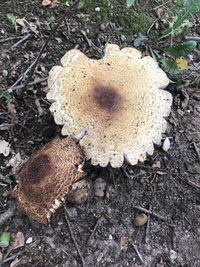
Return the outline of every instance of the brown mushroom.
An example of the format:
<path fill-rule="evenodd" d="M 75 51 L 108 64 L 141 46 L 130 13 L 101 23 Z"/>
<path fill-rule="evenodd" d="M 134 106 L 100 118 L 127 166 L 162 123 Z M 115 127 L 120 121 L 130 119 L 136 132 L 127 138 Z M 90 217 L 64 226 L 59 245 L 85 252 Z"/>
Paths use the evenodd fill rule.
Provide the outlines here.
<path fill-rule="evenodd" d="M 61 66 L 54 66 L 50 72 L 48 83 L 49 91 L 46 97 L 53 102 L 50 109 L 54 115 L 55 122 L 60 125 L 64 125 L 62 129 L 62 134 L 75 137 L 80 141 L 80 145 L 84 147 L 87 159 L 91 159 L 93 165 L 107 166 L 110 161 L 111 167 L 119 167 L 123 164 L 124 158 L 132 165 L 137 164 L 138 161 L 144 161 L 147 153 L 152 155 L 154 148 L 153 143 L 159 144 L 161 140 L 161 135 L 166 129 L 166 122 L 165 117 L 169 115 L 172 102 L 172 97 L 170 93 L 161 89 L 165 88 L 168 84 L 169 80 L 166 75 L 159 67 L 156 61 L 152 58 L 148 56 L 142 58 L 141 53 L 137 50 L 133 48 L 124 48 L 120 50 L 118 46 L 113 44 L 108 44 L 105 49 L 105 54 L 103 58 L 99 60 L 90 59 L 78 50 L 74 49 L 67 52 L 61 59 Z"/>
<path fill-rule="evenodd" d="M 62 203 L 70 191 L 72 184 L 81 179 L 85 174 L 81 169 L 84 160 L 84 156 L 80 146 L 76 144 L 75 140 L 71 138 L 59 138 L 57 137 L 34 154 L 26 163 L 17 176 L 18 186 L 18 199 L 19 207 L 28 215 L 41 223 L 48 223 L 51 216 Z"/>

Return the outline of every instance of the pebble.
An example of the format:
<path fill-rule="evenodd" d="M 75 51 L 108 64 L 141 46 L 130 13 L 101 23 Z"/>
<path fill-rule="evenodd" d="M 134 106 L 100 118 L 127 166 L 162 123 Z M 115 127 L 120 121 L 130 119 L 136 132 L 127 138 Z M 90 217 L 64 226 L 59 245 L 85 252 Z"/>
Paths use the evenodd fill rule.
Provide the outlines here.
<path fill-rule="evenodd" d="M 101 178 L 97 178 L 94 183 L 94 192 L 95 196 L 102 197 L 104 197 L 107 186 L 106 182 Z"/>
<path fill-rule="evenodd" d="M 146 223 L 148 219 L 147 215 L 143 213 L 142 213 L 138 215 L 137 215 L 134 220 L 134 224 L 137 226 L 143 226 L 145 223 L 146 225 Z"/>
<path fill-rule="evenodd" d="M 31 237 L 30 237 L 26 240 L 26 244 L 29 244 L 33 242 L 33 238 Z"/>
<path fill-rule="evenodd" d="M 100 7 L 96 7 L 95 10 L 96 12 L 100 12 Z"/>
<path fill-rule="evenodd" d="M 167 152 L 170 148 L 170 141 L 168 137 L 166 137 L 163 143 L 162 147 L 163 151 Z"/>

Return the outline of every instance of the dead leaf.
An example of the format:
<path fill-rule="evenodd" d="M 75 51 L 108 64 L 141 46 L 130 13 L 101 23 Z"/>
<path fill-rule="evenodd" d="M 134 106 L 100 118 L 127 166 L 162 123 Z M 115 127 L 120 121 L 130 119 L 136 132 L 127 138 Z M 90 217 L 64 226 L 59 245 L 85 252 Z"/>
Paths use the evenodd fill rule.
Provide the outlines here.
<path fill-rule="evenodd" d="M 15 108 L 15 105 L 13 103 L 9 102 L 8 104 L 7 102 L 7 109 L 10 114 L 14 117 L 16 116 L 17 112 Z"/>
<path fill-rule="evenodd" d="M 24 246 L 25 244 L 25 240 L 24 235 L 23 233 L 19 231 L 19 233 L 18 231 L 14 238 L 13 244 L 12 245 L 12 249 L 16 249 Z"/>
<path fill-rule="evenodd" d="M 47 6 L 51 5 L 51 1 L 49 0 L 43 0 L 42 2 L 42 6 L 46 7 Z"/>
<path fill-rule="evenodd" d="M 3 124 L 0 124 L 0 131 L 6 131 L 10 129 L 14 124 L 5 123 L 1 123 Z"/>
<path fill-rule="evenodd" d="M 51 4 L 51 8 L 55 8 L 59 6 L 60 2 L 59 0 L 53 0 Z"/>
<path fill-rule="evenodd" d="M 97 178 L 95 181 L 94 186 L 95 193 L 94 191 L 95 196 L 104 197 L 106 188 L 107 186 L 106 182 L 101 178 Z"/>
<path fill-rule="evenodd" d="M 10 151 L 10 145 L 7 141 L 3 140 L 0 140 L 0 154 L 2 154 L 6 157 L 9 155 Z"/>
<path fill-rule="evenodd" d="M 22 159 L 20 153 L 17 153 L 16 155 L 11 158 L 8 162 L 6 166 L 8 167 L 12 167 L 12 172 L 13 174 L 17 174 L 20 169 L 24 163 L 25 163 L 27 159 Z"/>
<path fill-rule="evenodd" d="M 10 265 L 10 267 L 15 267 L 19 266 L 20 259 L 16 258 L 14 260 Z"/>

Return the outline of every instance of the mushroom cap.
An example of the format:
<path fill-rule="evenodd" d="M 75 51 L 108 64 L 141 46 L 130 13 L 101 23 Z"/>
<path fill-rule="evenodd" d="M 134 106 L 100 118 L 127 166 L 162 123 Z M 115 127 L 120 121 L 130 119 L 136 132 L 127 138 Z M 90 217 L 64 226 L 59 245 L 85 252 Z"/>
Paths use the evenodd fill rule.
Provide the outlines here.
<path fill-rule="evenodd" d="M 146 153 L 152 155 L 154 150 L 153 143 L 160 144 L 161 139 L 161 135 L 166 129 L 167 124 L 164 118 L 169 115 L 172 102 L 172 97 L 170 93 L 161 89 L 165 88 L 168 84 L 169 80 L 165 73 L 160 69 L 156 61 L 152 57 L 148 56 L 142 58 L 141 53 L 136 49 L 127 47 L 120 50 L 118 46 L 113 44 L 108 44 L 105 49 L 105 54 L 103 58 L 98 60 L 89 59 L 79 50 L 73 49 L 67 52 L 61 59 L 61 66 L 54 66 L 50 72 L 48 81 L 49 91 L 47 95 L 47 99 L 53 102 L 50 109 L 53 113 L 55 121 L 58 125 L 64 125 L 62 129 L 62 134 L 72 136 L 80 140 L 80 145 L 84 147 L 87 159 L 91 159 L 91 164 L 105 167 L 110 162 L 112 167 L 121 167 L 125 158 L 130 164 L 135 165 L 138 161 L 144 161 L 146 157 Z"/>
<path fill-rule="evenodd" d="M 34 154 L 30 158 L 22 168 L 17 177 L 18 183 L 18 200 L 19 208 L 25 211 L 26 214 L 41 223 L 48 223 L 52 214 L 62 203 L 65 197 L 70 191 L 72 184 L 80 179 L 84 176 L 84 172 L 79 170 L 82 165 L 84 160 L 84 156 L 79 145 L 78 146 L 73 138 L 64 138 L 62 139 L 57 137 Z"/>

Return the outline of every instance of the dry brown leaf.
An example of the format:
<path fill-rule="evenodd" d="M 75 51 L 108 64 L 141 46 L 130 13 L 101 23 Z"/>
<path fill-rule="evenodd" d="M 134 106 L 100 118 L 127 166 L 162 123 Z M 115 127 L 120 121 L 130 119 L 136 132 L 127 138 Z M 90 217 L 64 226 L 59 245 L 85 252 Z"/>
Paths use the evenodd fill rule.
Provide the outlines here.
<path fill-rule="evenodd" d="M 21 168 L 24 163 L 25 163 L 26 159 L 22 159 L 20 153 L 18 153 L 12 157 L 8 162 L 6 166 L 8 167 L 12 167 L 12 172 L 13 174 L 17 174 Z"/>
<path fill-rule="evenodd" d="M 14 124 L 4 123 L 3 122 L 0 126 L 0 131 L 6 131 L 10 129 Z"/>
<path fill-rule="evenodd" d="M 42 2 L 42 6 L 45 6 L 43 7 L 51 5 L 51 1 L 49 0 L 43 0 Z"/>
<path fill-rule="evenodd" d="M 15 267 L 19 266 L 20 259 L 16 258 L 14 260 L 10 265 L 10 267 Z"/>
<path fill-rule="evenodd" d="M 59 0 L 53 0 L 51 6 L 51 8 L 55 8 L 59 6 L 60 2 Z"/>
<path fill-rule="evenodd" d="M 8 103 L 7 104 L 7 109 L 10 114 L 14 117 L 16 116 L 17 112 L 14 104 L 10 102 Z"/>
<path fill-rule="evenodd" d="M 16 249 L 24 246 L 25 244 L 25 240 L 24 235 L 23 233 L 19 231 L 19 233 L 18 231 L 14 238 L 13 244 L 12 245 L 12 249 Z"/>

